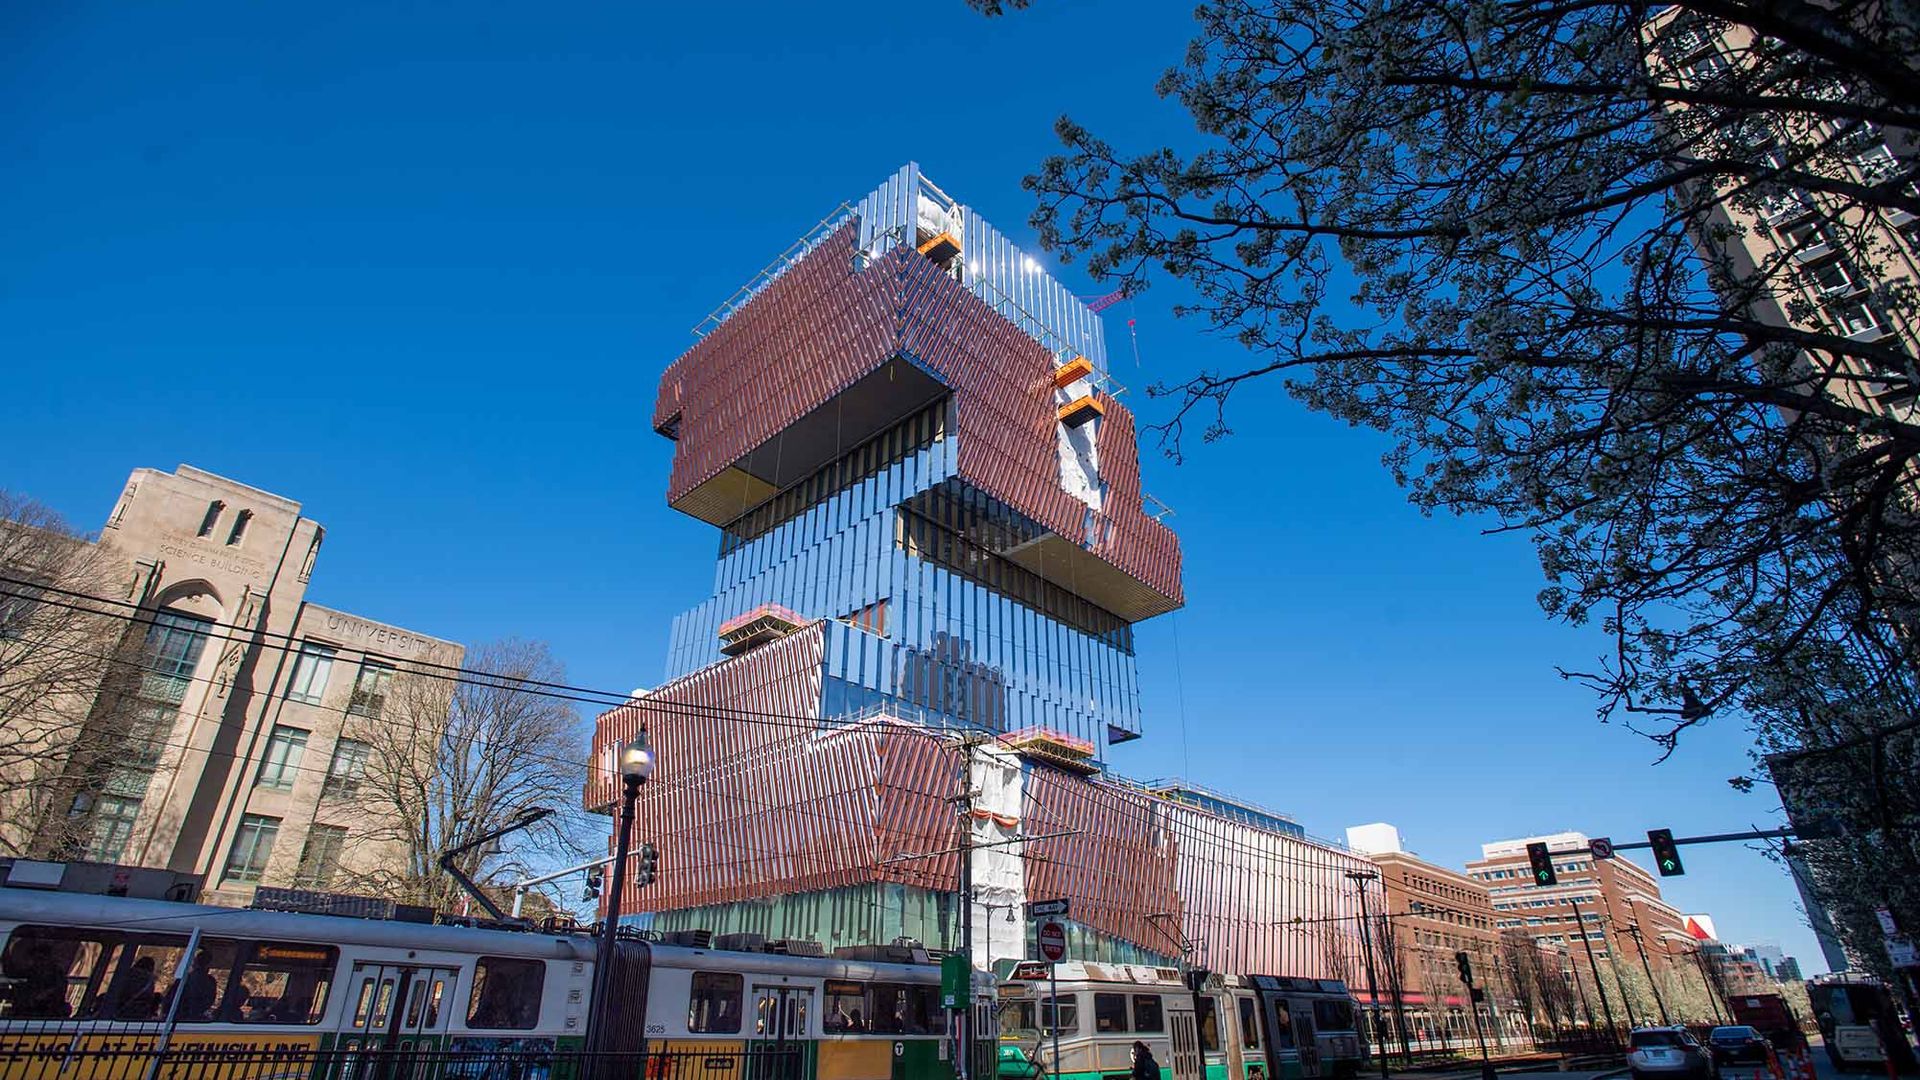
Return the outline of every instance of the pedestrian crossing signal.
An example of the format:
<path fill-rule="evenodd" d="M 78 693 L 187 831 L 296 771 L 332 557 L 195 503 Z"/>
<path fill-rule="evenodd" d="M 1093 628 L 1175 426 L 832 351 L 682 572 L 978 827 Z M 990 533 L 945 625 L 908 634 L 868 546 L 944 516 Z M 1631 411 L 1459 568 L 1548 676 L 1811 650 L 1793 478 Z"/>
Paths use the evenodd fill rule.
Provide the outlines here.
<path fill-rule="evenodd" d="M 1527 851 L 1535 886 L 1550 886 L 1557 884 L 1557 877 L 1547 844 L 1543 842 L 1535 842 L 1527 844 Z"/>
<path fill-rule="evenodd" d="M 1660 876 L 1681 876 L 1685 873 L 1671 829 L 1655 829 L 1648 832 L 1648 838 Z"/>

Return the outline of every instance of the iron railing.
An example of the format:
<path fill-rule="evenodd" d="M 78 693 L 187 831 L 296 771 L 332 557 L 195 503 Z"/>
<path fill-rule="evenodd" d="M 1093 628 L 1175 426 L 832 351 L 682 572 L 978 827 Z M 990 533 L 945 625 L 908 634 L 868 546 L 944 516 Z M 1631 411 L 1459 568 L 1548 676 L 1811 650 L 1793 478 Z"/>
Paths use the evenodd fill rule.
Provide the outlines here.
<path fill-rule="evenodd" d="M 799 1046 L 593 1053 L 553 1048 L 550 1040 L 466 1040 L 497 1044 L 484 1046 L 323 1049 L 294 1045 L 270 1046 L 282 1037 L 233 1032 L 230 1040 L 198 1031 L 191 1042 L 159 1047 L 152 1037 L 82 1033 L 15 1035 L 0 1031 L 0 1076 L 10 1080 L 801 1080 L 802 1060 Z"/>

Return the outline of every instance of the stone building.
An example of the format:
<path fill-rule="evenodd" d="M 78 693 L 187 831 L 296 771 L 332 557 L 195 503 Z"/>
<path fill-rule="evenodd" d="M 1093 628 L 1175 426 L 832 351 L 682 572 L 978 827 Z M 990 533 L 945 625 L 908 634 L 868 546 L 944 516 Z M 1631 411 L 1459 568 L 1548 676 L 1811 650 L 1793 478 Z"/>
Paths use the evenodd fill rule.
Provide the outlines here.
<path fill-rule="evenodd" d="M 41 808 L 33 835 L 13 837 L 12 848 L 47 857 L 162 868 L 202 878 L 207 901 L 245 905 L 260 884 L 327 888 L 350 876 L 393 864 L 404 856 L 358 794 L 369 761 L 388 698 L 433 665 L 459 666 L 465 650 L 457 644 L 310 602 L 306 597 L 325 532 L 295 501 L 182 464 L 173 472 L 135 469 L 96 541 L 112 587 L 89 604 L 116 620 L 119 646 L 102 659 L 102 675 L 86 709 L 86 725 L 58 763 L 64 785 Z"/>

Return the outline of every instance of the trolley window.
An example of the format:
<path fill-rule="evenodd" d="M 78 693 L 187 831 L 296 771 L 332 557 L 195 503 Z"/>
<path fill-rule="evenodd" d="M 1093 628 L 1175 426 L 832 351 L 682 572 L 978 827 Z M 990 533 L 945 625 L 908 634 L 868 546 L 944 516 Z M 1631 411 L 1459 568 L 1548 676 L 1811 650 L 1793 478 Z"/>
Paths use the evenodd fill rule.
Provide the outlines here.
<path fill-rule="evenodd" d="M 860 1033 L 868 1030 L 867 1015 L 866 986 L 858 982 L 827 980 L 824 985 L 823 1030 L 830 1034 Z"/>
<path fill-rule="evenodd" d="M 697 971 L 692 974 L 687 1030 L 691 1033 L 737 1033 L 741 1032 L 744 979 L 742 975 L 729 973 Z"/>
<path fill-rule="evenodd" d="M 182 935 L 129 934 L 107 929 L 25 926 L 16 928 L 0 961 L 0 969 L 8 981 L 0 1000 L 0 1015 L 18 1019 L 99 1019 L 149 1023 L 164 1018 L 176 989 L 175 980 L 188 938 Z M 232 941 L 208 940 L 185 977 L 177 1020 L 190 1023 L 210 1020 L 226 989 L 236 948 Z"/>
<path fill-rule="evenodd" d="M 1247 1049 L 1259 1049 L 1261 1044 L 1260 1025 L 1258 1021 L 1254 999 L 1250 997 L 1241 997 L 1237 999 L 1242 1042 Z"/>
<path fill-rule="evenodd" d="M 1035 1018 L 1035 1002 L 1029 999 L 1016 999 L 1002 1002 L 998 1016 L 998 1027 L 1001 1032 L 1032 1032 L 1038 1030 Z"/>
<path fill-rule="evenodd" d="M 1068 994 L 1052 998 L 1042 998 L 1038 1005 L 1037 1014 L 1042 1031 L 1052 1032 L 1056 1028 L 1063 1033 L 1078 1033 L 1078 994 Z M 1054 1014 L 1057 1007 L 1057 1022 Z"/>
<path fill-rule="evenodd" d="M 474 981 L 466 1023 L 470 1029 L 532 1029 L 537 1025 L 546 964 L 541 960 L 483 956 L 476 961 Z"/>
<path fill-rule="evenodd" d="M 892 1034 L 942 1034 L 942 1027 L 936 1019 L 937 1012 L 935 986 L 876 982 L 869 987 L 870 1021 L 874 1032 Z"/>
<path fill-rule="evenodd" d="M 1296 1047 L 1289 1005 L 1285 1000 L 1276 999 L 1272 1001 L 1273 1009 L 1273 1031 L 1277 1050 L 1288 1050 Z"/>
<path fill-rule="evenodd" d="M 1162 1001 L 1158 995 L 1134 995 L 1133 1000 L 1133 1031 L 1143 1033 L 1155 1033 L 1163 1031 Z"/>
<path fill-rule="evenodd" d="M 1124 1032 L 1129 1030 L 1128 1024 L 1126 995 L 1111 993 L 1094 993 L 1094 1000 L 1095 1033 Z"/>
<path fill-rule="evenodd" d="M 1354 1029 L 1354 1013 L 1351 1002 L 1347 1000 L 1321 1000 L 1314 1002 L 1314 1015 L 1316 1027 L 1321 1031 L 1350 1031 Z"/>
<path fill-rule="evenodd" d="M 324 1011 L 339 951 L 331 946 L 296 943 L 263 942 L 251 944 L 244 949 L 245 958 L 229 981 L 221 1019 L 227 1022 L 302 1025 L 318 1023 Z"/>
<path fill-rule="evenodd" d="M 5 1014 L 14 1019 L 62 1019 L 85 1015 L 92 1007 L 104 974 L 102 960 L 118 935 L 107 935 L 61 927 L 22 926 L 15 929 L 0 960 L 0 969 L 6 977 Z"/>

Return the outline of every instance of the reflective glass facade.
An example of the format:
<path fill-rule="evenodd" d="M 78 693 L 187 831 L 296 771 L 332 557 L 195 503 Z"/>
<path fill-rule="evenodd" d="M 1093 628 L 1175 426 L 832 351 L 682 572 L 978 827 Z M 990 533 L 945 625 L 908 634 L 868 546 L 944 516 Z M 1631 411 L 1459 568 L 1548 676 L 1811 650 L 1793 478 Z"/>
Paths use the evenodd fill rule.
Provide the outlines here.
<path fill-rule="evenodd" d="M 740 531 L 725 530 L 712 596 L 675 620 L 666 675 L 671 681 L 721 660 L 720 624 L 761 604 L 777 603 L 811 619 L 834 620 L 827 629 L 821 715 L 828 719 L 883 709 L 936 724 L 967 724 L 1003 731 L 1043 725 L 1105 746 L 1111 732 L 1139 733 L 1137 676 L 1129 624 L 963 537 L 949 508 L 963 504 L 977 517 L 991 509 L 1018 521 L 1019 516 L 956 476 L 959 436 L 940 423 L 897 453 L 897 459 L 842 487 L 836 478 L 801 482 L 830 492 L 814 504 L 744 541 Z M 884 602 L 887 615 L 883 629 L 856 628 L 856 613 Z"/>

